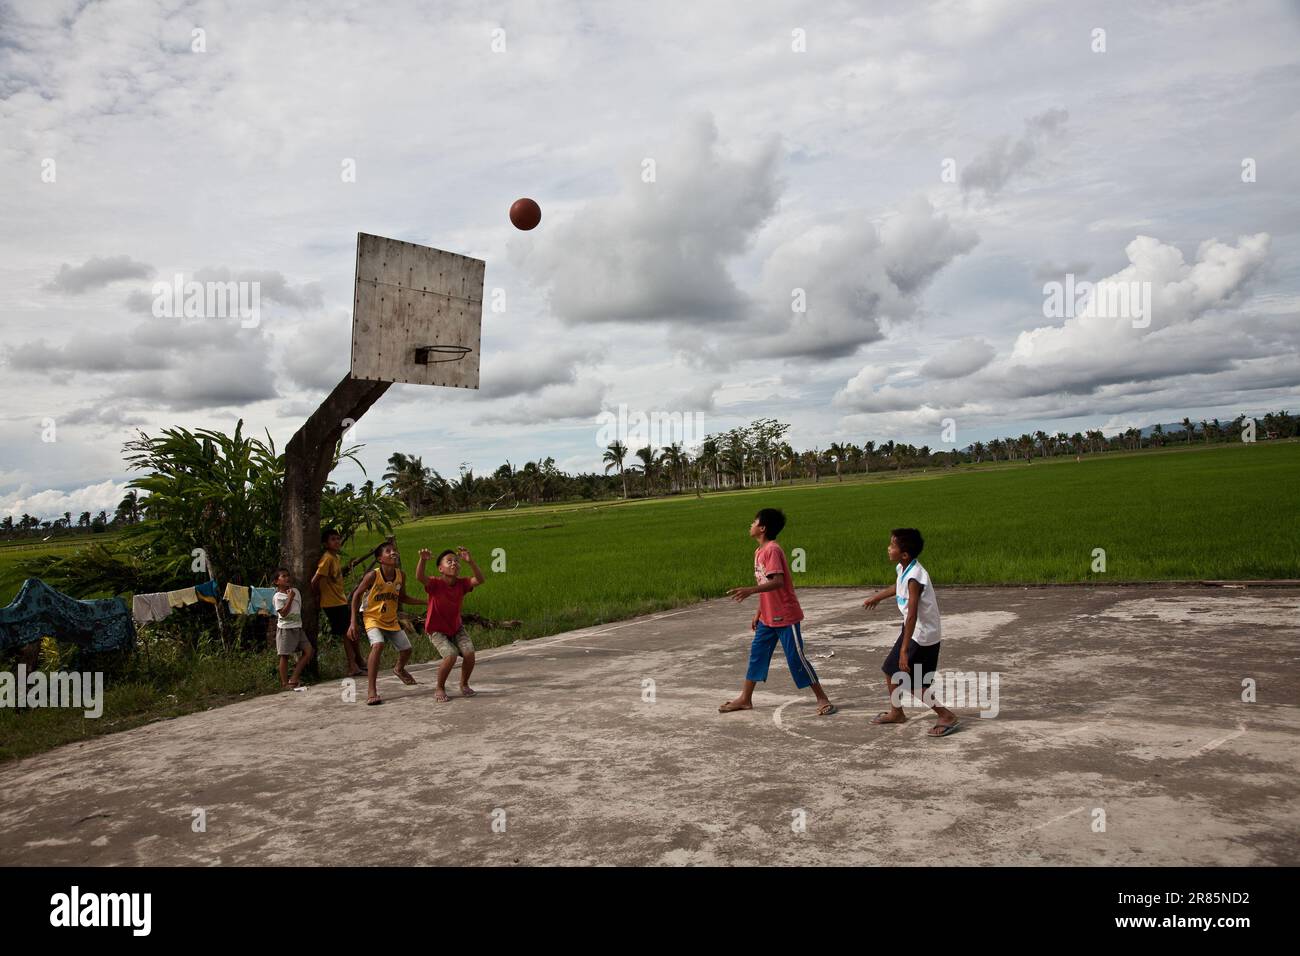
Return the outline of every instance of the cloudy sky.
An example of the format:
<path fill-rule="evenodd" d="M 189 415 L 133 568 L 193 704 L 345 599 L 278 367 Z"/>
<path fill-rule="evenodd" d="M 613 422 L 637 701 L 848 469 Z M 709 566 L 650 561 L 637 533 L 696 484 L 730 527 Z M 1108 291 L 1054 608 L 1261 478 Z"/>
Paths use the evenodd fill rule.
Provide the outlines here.
<path fill-rule="evenodd" d="M 790 422 L 795 447 L 889 439 L 939 447 L 942 419 L 955 420 L 958 443 L 1033 430 L 1105 429 L 1300 407 L 1300 57 L 1300 8 L 1283 2 L 1049 3 L 1015 0 L 855 3 L 260 3 L 41 0 L 0 6 L 0 513 L 51 515 L 115 507 L 127 478 L 122 441 L 168 426 L 266 429 L 280 446 L 348 369 L 356 232 L 369 232 L 483 258 L 505 310 L 483 314 L 481 391 L 394 386 L 356 428 L 372 477 L 394 450 L 418 455 L 445 475 L 552 455 L 566 471 L 599 470 L 598 413 L 609 410 L 699 414 L 707 432 L 769 416 Z M 259 282 L 262 310 L 256 328 L 229 318 L 154 318 L 152 284 L 176 277 Z M 1066 278 L 1150 283 L 1150 322 L 1045 313 L 1044 285 Z M 520 195 L 539 200 L 544 220 L 532 233 L 511 228 L 506 210 Z"/>

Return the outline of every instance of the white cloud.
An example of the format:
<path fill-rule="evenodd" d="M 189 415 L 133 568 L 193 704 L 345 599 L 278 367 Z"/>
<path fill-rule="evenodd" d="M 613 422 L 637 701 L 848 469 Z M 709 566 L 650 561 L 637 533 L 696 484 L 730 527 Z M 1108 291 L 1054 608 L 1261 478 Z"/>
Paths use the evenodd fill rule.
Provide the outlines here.
<path fill-rule="evenodd" d="M 996 350 L 992 345 L 980 339 L 972 338 L 958 341 L 944 351 L 930 358 L 920 369 L 920 373 L 923 377 L 938 379 L 953 379 L 965 377 L 985 367 L 995 356 Z"/>
<path fill-rule="evenodd" d="M 32 491 L 30 487 L 23 487 L 11 493 L 0 495 L 0 514 L 9 515 L 17 519 L 26 513 L 42 518 L 52 518 L 68 512 L 72 514 L 74 524 L 82 512 L 89 511 L 93 515 L 102 510 L 107 511 L 110 518 L 128 490 L 127 483 L 107 480 L 68 491 L 54 490 Z"/>
<path fill-rule="evenodd" d="M 132 260 L 127 254 L 104 258 L 92 258 L 80 266 L 74 267 L 64 263 L 56 274 L 45 286 L 46 290 L 75 295 L 106 286 L 116 281 L 147 278 L 155 272 L 152 266 Z"/>

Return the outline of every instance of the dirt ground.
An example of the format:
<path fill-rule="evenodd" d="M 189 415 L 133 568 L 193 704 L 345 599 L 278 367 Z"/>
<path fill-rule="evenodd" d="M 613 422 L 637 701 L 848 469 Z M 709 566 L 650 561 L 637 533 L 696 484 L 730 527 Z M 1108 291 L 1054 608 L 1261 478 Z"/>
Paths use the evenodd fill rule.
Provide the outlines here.
<path fill-rule="evenodd" d="M 894 609 L 860 610 L 865 591 L 804 589 L 806 651 L 841 712 L 819 719 L 809 692 L 796 692 L 779 649 L 752 712 L 719 715 L 715 708 L 737 690 L 746 666 L 753 599 L 741 608 L 722 600 L 480 653 L 474 699 L 453 696 L 451 703 L 434 702 L 431 664 L 414 668 L 418 687 L 383 679 L 384 707 L 345 701 L 337 683 L 266 697 L 101 738 L 0 767 L 0 862 L 6 865 L 265 864 L 983 864 L 1256 865 L 1300 863 L 1300 589 L 1184 588 L 977 589 L 940 591 L 944 636 L 939 670 L 998 674 L 997 715 L 983 718 L 977 701 L 959 709 L 963 729 L 943 739 L 926 737 L 934 715 L 917 708 L 903 726 L 868 725 L 885 702 L 880 664 L 899 627 Z M 1247 677 L 1256 683 L 1257 703 L 1241 700 Z M 206 828 L 196 833 L 195 810 L 204 811 Z"/>

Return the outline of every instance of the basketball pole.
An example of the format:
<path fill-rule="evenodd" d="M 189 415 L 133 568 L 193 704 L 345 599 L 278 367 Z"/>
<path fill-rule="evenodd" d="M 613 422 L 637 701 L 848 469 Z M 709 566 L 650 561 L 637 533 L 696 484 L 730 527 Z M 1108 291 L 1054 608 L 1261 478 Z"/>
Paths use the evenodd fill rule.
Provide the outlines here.
<path fill-rule="evenodd" d="M 319 610 L 315 596 L 309 584 L 321 552 L 321 503 L 324 487 L 334 463 L 334 455 L 344 431 L 359 419 L 388 390 L 390 383 L 351 378 L 344 377 L 290 440 L 285 450 L 285 470 L 283 483 L 280 546 L 280 562 L 288 569 L 302 596 L 302 627 L 313 648 L 317 648 Z"/>

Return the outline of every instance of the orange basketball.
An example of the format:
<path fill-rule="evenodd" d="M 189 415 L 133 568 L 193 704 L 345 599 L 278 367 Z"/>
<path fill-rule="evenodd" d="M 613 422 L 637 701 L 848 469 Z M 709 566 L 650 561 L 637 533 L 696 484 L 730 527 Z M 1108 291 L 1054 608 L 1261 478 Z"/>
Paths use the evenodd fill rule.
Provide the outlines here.
<path fill-rule="evenodd" d="M 540 223 L 541 213 L 539 205 L 530 198 L 520 198 L 512 204 L 509 214 L 512 224 L 517 228 L 524 231 L 531 230 Z"/>

